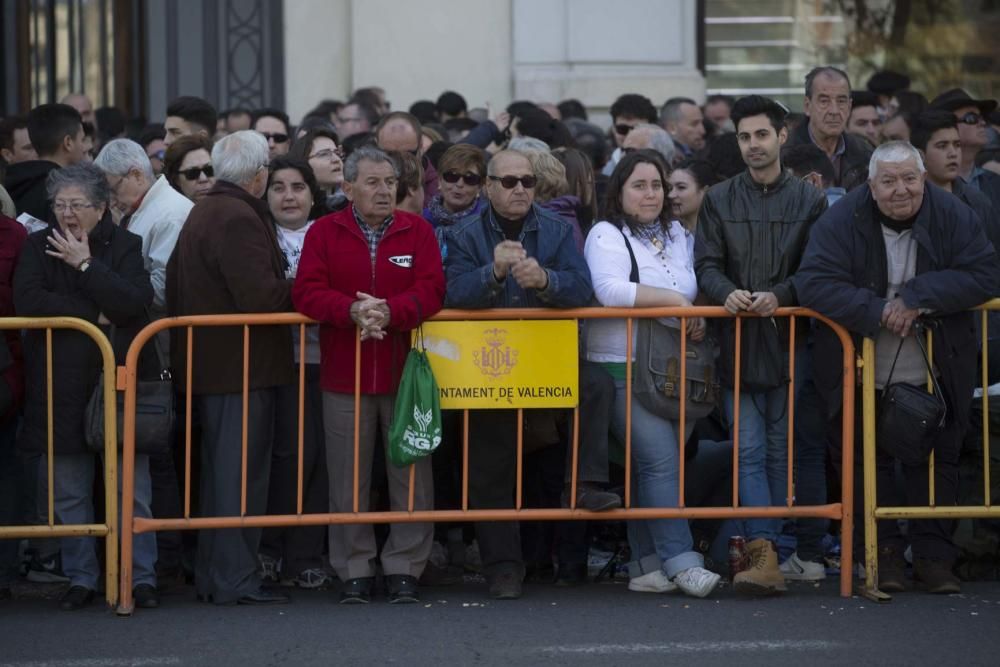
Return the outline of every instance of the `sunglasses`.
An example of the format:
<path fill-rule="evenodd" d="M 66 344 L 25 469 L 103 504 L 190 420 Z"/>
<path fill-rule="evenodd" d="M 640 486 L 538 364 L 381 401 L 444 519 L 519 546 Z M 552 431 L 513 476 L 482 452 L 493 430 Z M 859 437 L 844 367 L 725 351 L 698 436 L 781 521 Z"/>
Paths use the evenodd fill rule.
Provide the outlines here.
<path fill-rule="evenodd" d="M 214 177 L 214 170 L 212 164 L 207 164 L 200 167 L 193 167 L 179 172 L 179 174 L 189 181 L 195 181 L 199 179 L 201 173 L 204 173 L 207 178 L 211 178 Z"/>
<path fill-rule="evenodd" d="M 449 171 L 442 174 L 442 177 L 445 182 L 453 184 L 459 182 L 461 179 L 466 185 L 473 186 L 477 186 L 481 184 L 483 178 L 478 174 L 469 172 L 462 174 L 453 171 Z"/>
<path fill-rule="evenodd" d="M 629 125 L 623 124 L 618 124 L 613 127 L 616 133 L 624 136 L 628 134 L 634 127 Z"/>
<path fill-rule="evenodd" d="M 968 112 L 958 119 L 961 122 L 968 125 L 979 125 L 980 123 L 985 121 L 985 118 L 981 115 L 975 112 Z"/>
<path fill-rule="evenodd" d="M 259 132 L 264 138 L 268 140 L 273 140 L 277 144 L 281 144 L 286 143 L 289 139 L 289 135 L 281 133 L 273 133 Z"/>
<path fill-rule="evenodd" d="M 494 176 L 489 176 L 488 178 L 493 181 L 498 181 L 504 189 L 512 190 L 520 183 L 525 189 L 533 189 L 537 183 L 537 178 L 533 175 L 520 176 L 522 177 L 512 176 L 506 176 L 502 177 Z"/>

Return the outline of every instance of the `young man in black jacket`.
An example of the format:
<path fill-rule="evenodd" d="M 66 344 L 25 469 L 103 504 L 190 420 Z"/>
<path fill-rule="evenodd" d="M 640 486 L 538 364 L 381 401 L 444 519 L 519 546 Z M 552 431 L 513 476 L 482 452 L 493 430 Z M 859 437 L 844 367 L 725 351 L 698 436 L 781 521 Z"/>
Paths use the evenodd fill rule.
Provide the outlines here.
<path fill-rule="evenodd" d="M 812 225 L 826 208 L 826 197 L 809 183 L 795 179 L 781 167 L 780 150 L 787 138 L 784 109 L 772 100 L 757 95 L 739 99 L 732 110 L 740 149 L 748 170 L 710 189 L 703 202 L 699 217 L 696 248 L 696 268 L 700 290 L 714 303 L 724 305 L 733 316 L 745 311 L 761 317 L 743 321 L 741 383 L 739 401 L 739 423 L 734 425 L 739 445 L 739 504 L 750 507 L 784 505 L 787 494 L 787 419 L 788 383 L 787 324 L 770 318 L 779 306 L 798 305 L 791 278 L 798 267 Z M 745 522 L 752 567 L 734 576 L 735 589 L 748 594 L 772 594 L 785 589 L 774 544 L 781 527 L 781 519 L 752 519 Z M 735 412 L 733 323 L 724 321 L 720 333 L 720 378 L 726 388 L 725 407 L 731 423 Z M 774 355 L 761 354 L 768 344 Z"/>

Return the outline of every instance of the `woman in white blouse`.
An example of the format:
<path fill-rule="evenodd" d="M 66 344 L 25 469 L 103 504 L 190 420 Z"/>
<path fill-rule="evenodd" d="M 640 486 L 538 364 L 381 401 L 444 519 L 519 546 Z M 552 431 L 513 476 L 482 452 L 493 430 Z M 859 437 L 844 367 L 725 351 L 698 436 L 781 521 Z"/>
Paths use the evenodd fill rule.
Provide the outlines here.
<path fill-rule="evenodd" d="M 666 170 L 658 156 L 647 151 L 634 151 L 621 160 L 611 176 L 607 190 L 606 219 L 590 229 L 584 252 L 590 269 L 597 300 L 605 307 L 648 307 L 691 306 L 697 295 L 692 236 L 664 210 L 667 182 Z M 629 521 L 629 537 L 633 560 L 629 565 L 631 591 L 666 592 L 680 588 L 685 594 L 703 598 L 714 589 L 721 577 L 703 568 L 703 557 L 694 550 L 688 521 L 684 519 Z M 644 507 L 677 507 L 679 486 L 679 445 L 678 424 L 649 412 L 636 400 L 631 401 L 631 450 L 638 489 L 638 505 Z M 624 442 L 626 414 L 626 324 L 624 320 L 591 320 L 587 330 L 587 359 L 603 364 L 615 379 L 617 392 L 612 425 L 617 437 Z M 704 339 L 706 325 L 702 318 L 689 318 L 687 327 L 692 341 Z M 639 283 L 631 282 L 632 265 L 629 249 L 630 245 L 638 267 Z M 669 320 L 664 323 L 679 326 L 678 320 Z"/>

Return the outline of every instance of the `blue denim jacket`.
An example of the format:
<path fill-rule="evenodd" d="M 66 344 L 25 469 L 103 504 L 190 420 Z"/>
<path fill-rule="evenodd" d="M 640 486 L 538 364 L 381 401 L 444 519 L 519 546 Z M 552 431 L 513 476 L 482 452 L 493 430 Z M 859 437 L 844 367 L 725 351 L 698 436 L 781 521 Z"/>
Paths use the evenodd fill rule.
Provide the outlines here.
<path fill-rule="evenodd" d="M 548 275 L 549 283 L 545 290 L 522 289 L 510 275 L 501 282 L 496 281 L 493 272 L 494 248 L 504 240 L 504 235 L 494 216 L 492 206 L 485 206 L 481 212 L 447 228 L 443 239 L 447 282 L 446 307 L 466 309 L 540 307 L 570 308 L 587 306 L 591 302 L 593 291 L 589 269 L 574 240 L 571 225 L 559 216 L 540 209 L 533 205 L 524 224 L 519 240 L 529 256 L 535 258 Z"/>

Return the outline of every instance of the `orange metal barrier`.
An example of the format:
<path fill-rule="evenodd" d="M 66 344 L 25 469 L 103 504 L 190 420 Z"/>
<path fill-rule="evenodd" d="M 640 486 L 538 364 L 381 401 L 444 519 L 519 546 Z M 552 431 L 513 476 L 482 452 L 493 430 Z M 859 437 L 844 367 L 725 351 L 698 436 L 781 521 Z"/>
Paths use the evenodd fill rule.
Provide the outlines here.
<path fill-rule="evenodd" d="M 446 521 L 662 519 L 667 518 L 760 518 L 809 517 L 841 520 L 841 562 L 840 593 L 845 597 L 851 594 L 853 504 L 851 493 L 845 493 L 842 502 L 811 506 L 793 504 L 795 323 L 797 318 L 813 318 L 834 329 L 843 347 L 843 489 L 853 489 L 853 459 L 855 356 L 853 341 L 847 331 L 818 313 L 802 308 L 781 308 L 773 315 L 791 320 L 789 405 L 788 410 L 788 488 L 786 505 L 767 507 L 740 507 L 738 488 L 739 445 L 738 428 L 734 426 L 733 451 L 733 504 L 728 507 L 686 507 L 684 502 L 685 442 L 680 442 L 679 507 L 632 508 L 631 469 L 631 400 L 632 361 L 627 366 L 624 508 L 598 513 L 575 509 L 579 444 L 578 428 L 573 428 L 570 508 L 530 509 L 522 508 L 523 423 L 518 409 L 516 493 L 513 509 L 469 509 L 468 478 L 469 410 L 464 410 L 463 426 L 461 510 L 414 510 L 413 471 L 411 466 L 408 510 L 358 512 L 360 387 L 360 335 L 356 343 L 354 434 L 354 512 L 303 514 L 303 423 L 305 388 L 305 345 L 300 346 L 299 367 L 297 514 L 277 516 L 246 516 L 247 463 L 247 421 L 250 327 L 265 325 L 298 325 L 304 342 L 306 325 L 313 321 L 299 314 L 259 314 L 179 317 L 159 320 L 147 326 L 134 338 L 124 370 L 125 392 L 122 522 L 121 614 L 132 613 L 131 579 L 132 539 L 135 533 L 169 530 Z M 186 394 L 192 387 L 193 331 L 194 327 L 235 327 L 243 327 L 243 406 L 241 515 L 228 517 L 191 517 L 190 495 L 191 447 L 191 404 L 188 400 L 186 414 L 177 416 L 185 431 L 184 517 L 175 519 L 150 519 L 132 516 L 137 365 L 142 347 L 157 333 L 168 328 L 186 328 L 187 366 L 184 373 Z M 434 317 L 433 321 L 627 319 L 627 358 L 632 358 L 633 319 L 675 317 L 681 319 L 681 353 L 685 360 L 687 318 L 733 318 L 723 307 L 653 308 L 595 308 L 573 309 L 530 309 L 444 310 Z M 736 317 L 735 423 L 739 423 L 741 321 L 752 314 Z M 686 401 L 686 364 L 680 365 L 681 402 Z M 680 432 L 684 434 L 685 418 L 681 410 Z M 574 409 L 574 425 L 579 423 L 579 408 Z"/>
<path fill-rule="evenodd" d="M 105 539 L 106 576 L 105 583 L 106 601 L 110 607 L 118 603 L 118 547 L 116 519 L 117 515 L 117 428 L 115 390 L 116 369 L 113 348 L 104 333 L 92 323 L 77 318 L 63 317 L 28 318 L 26 317 L 0 318 L 0 330 L 45 329 L 47 426 L 46 462 L 47 466 L 47 525 L 0 526 L 0 539 L 82 537 L 100 537 Z M 104 417 L 104 460 L 103 464 L 105 495 L 105 522 L 100 524 L 56 524 L 54 496 L 54 414 L 52 373 L 53 369 L 52 354 L 53 346 L 52 333 L 54 329 L 75 330 L 91 338 L 100 351 L 102 356 L 103 384 L 105 412 Z"/>

